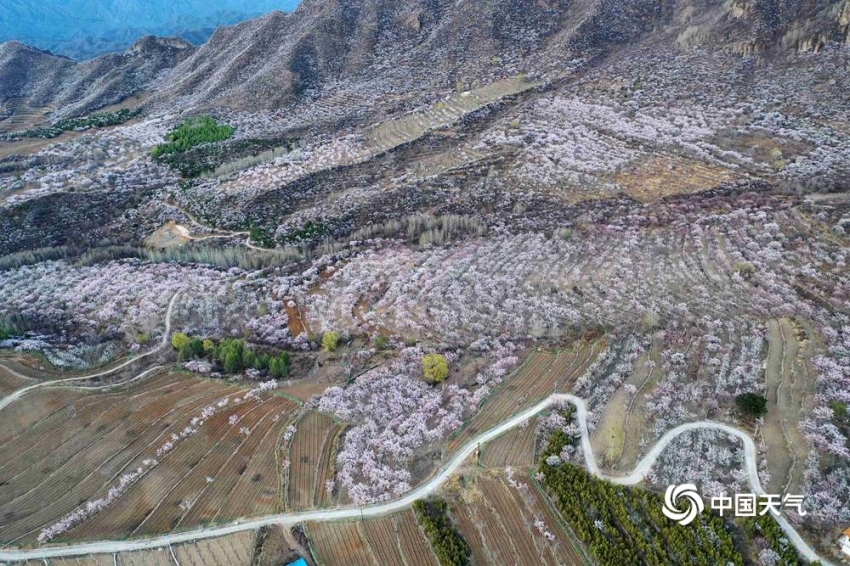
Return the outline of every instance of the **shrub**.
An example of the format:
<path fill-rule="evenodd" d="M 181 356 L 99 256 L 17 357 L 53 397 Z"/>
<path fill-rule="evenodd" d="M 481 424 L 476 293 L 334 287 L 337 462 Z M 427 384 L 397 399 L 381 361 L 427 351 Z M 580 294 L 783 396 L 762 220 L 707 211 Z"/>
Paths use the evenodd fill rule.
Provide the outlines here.
<path fill-rule="evenodd" d="M 754 276 L 756 272 L 756 268 L 752 263 L 746 262 L 738 262 L 735 266 L 735 271 L 743 277 L 744 279 L 749 280 Z"/>
<path fill-rule="evenodd" d="M 244 367 L 243 363 L 245 352 L 245 344 L 243 340 L 227 339 L 223 339 L 219 344 L 216 350 L 215 357 L 217 360 L 222 362 L 225 373 L 239 373 Z"/>
<path fill-rule="evenodd" d="M 18 317 L 0 316 L 0 340 L 4 340 L 14 336 L 18 336 L 23 335 L 29 326 L 26 321 Z"/>
<path fill-rule="evenodd" d="M 432 384 L 437 384 L 443 382 L 447 378 L 449 373 L 448 360 L 441 354 L 432 353 L 426 355 L 423 359 L 423 365 L 425 380 Z"/>
<path fill-rule="evenodd" d="M 776 560 L 775 564 L 780 564 L 786 566 L 794 566 L 806 564 L 814 566 L 815 562 L 804 562 L 793 545 L 789 545 L 785 534 L 772 515 L 768 514 L 755 517 L 748 517 L 741 520 L 741 525 L 749 543 L 756 548 L 766 544 L 775 556 Z"/>
<path fill-rule="evenodd" d="M 93 114 L 89 116 L 68 119 L 60 121 L 52 126 L 62 131 L 79 130 L 87 130 L 93 128 L 99 128 L 123 124 L 141 113 L 137 110 L 121 109 L 116 112 L 108 112 Z"/>
<path fill-rule="evenodd" d="M 291 361 L 290 356 L 288 352 L 283 352 L 279 357 L 269 359 L 269 374 L 272 378 L 279 379 L 284 379 L 288 377 L 290 373 Z"/>
<path fill-rule="evenodd" d="M 206 176 L 216 176 L 215 172 L 231 170 L 230 163 L 241 163 L 246 159 L 253 159 L 258 153 L 267 154 L 267 149 L 271 148 L 276 155 L 284 155 L 289 152 L 294 145 L 294 139 L 247 139 L 231 141 L 225 144 L 219 143 L 206 143 L 182 152 L 160 155 L 156 160 L 169 166 L 178 172 L 184 179 L 188 179 Z"/>
<path fill-rule="evenodd" d="M 848 412 L 848 407 L 847 403 L 836 401 L 830 404 L 830 408 L 832 409 L 835 420 L 842 424 L 845 423 L 850 424 L 850 412 Z"/>
<path fill-rule="evenodd" d="M 268 375 L 276 379 L 289 377 L 291 364 L 290 353 L 284 352 L 275 358 L 267 352 L 258 352 L 247 346 L 244 340 L 234 339 L 223 339 L 217 344 L 210 339 L 190 338 L 186 337 L 178 340 L 179 357 L 180 361 L 198 358 L 209 357 L 212 361 L 220 363 L 225 373 L 237 373 L 246 369 L 254 369 L 260 371 L 268 371 Z"/>
<path fill-rule="evenodd" d="M 240 355 L 236 352 L 231 351 L 226 354 L 224 360 L 223 365 L 225 372 L 230 373 L 238 373 L 242 368 L 242 359 Z"/>
<path fill-rule="evenodd" d="M 740 412 L 745 416 L 753 418 L 757 418 L 762 416 L 767 413 L 767 399 L 761 395 L 753 393 L 744 393 L 736 397 L 736 405 Z"/>
<path fill-rule="evenodd" d="M 171 342 L 173 347 L 178 350 L 178 360 L 184 361 L 202 357 L 205 353 L 203 343 L 199 338 L 191 338 L 183 333 L 177 333 L 172 338 Z"/>
<path fill-rule="evenodd" d="M 94 114 L 87 116 L 62 120 L 47 127 L 38 128 L 4 135 L 0 135 L 0 139 L 13 140 L 17 138 L 33 138 L 52 139 L 67 131 L 80 131 L 117 125 L 122 124 L 140 114 L 139 110 L 122 109 L 115 112 L 107 112 Z"/>
<path fill-rule="evenodd" d="M 275 247 L 275 243 L 268 231 L 253 224 L 249 225 L 251 243 L 259 247 L 271 249 Z"/>
<path fill-rule="evenodd" d="M 190 339 L 185 333 L 179 332 L 172 335 L 171 343 L 174 349 L 180 351 L 184 346 L 188 345 Z"/>
<path fill-rule="evenodd" d="M 326 351 L 331 352 L 335 351 L 338 346 L 340 338 L 340 334 L 338 332 L 330 331 L 324 334 L 322 338 L 322 346 Z"/>

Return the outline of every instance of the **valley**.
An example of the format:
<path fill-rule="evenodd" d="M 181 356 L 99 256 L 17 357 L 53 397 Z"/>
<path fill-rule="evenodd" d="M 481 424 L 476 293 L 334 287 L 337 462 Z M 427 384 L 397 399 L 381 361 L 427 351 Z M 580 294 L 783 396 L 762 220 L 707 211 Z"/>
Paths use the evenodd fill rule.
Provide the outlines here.
<path fill-rule="evenodd" d="M 850 270 L 850 127 L 850 4 L 845 0 L 788 2 L 491 0 L 479 2 L 305 0 L 291 15 L 277 12 L 216 30 L 204 45 L 146 37 L 127 53 L 78 63 L 16 42 L 0 44 L 0 561 L 5 563 L 220 564 L 487 564 L 842 564 L 839 536 L 850 524 Z M 762 496 L 801 496 L 803 503 L 754 518 L 719 513 L 710 502 L 749 492 Z M 663 511 L 697 500 L 664 501 L 668 487 L 690 483 L 704 505 L 691 524 L 680 524 Z"/>

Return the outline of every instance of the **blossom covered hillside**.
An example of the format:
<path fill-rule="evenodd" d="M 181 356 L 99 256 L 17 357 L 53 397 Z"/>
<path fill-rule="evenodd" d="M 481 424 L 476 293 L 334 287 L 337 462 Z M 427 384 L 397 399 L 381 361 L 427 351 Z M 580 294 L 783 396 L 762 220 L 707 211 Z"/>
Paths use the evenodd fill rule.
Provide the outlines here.
<path fill-rule="evenodd" d="M 320 563 L 393 561 L 512 563 L 537 555 L 553 565 L 564 560 L 611 564 L 626 545 L 644 562 L 675 563 L 708 561 L 705 540 L 721 541 L 729 563 L 838 562 L 834 540 L 850 520 L 850 86 L 847 2 L 533 2 L 309 1 L 291 15 L 278 14 L 217 31 L 210 42 L 166 68 L 145 67 L 143 93 L 95 114 L 101 83 L 82 98 L 31 101 L 1 100 L 0 114 L 0 452 L 0 500 L 0 545 L 32 550 L 38 560 L 52 558 L 53 544 L 91 542 L 115 559 L 139 536 L 169 547 L 184 530 L 204 537 L 257 528 L 255 563 L 288 563 L 296 554 Z M 802 509 L 752 521 L 705 512 L 696 531 L 668 523 L 660 507 L 667 485 L 692 482 L 706 499 L 752 490 L 803 496 Z M 31 98 L 51 86 L 46 70 L 38 83 L 19 83 Z"/>

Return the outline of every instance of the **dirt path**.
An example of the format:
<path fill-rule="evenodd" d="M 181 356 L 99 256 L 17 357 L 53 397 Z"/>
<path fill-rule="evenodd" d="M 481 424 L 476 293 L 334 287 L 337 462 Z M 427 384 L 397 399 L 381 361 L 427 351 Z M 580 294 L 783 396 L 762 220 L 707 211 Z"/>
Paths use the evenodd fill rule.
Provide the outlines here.
<path fill-rule="evenodd" d="M 130 359 L 110 369 L 91 374 L 70 378 L 41 382 L 18 390 L 0 400 L 0 412 L 5 408 L 31 391 L 41 387 L 56 386 L 90 380 L 112 374 L 142 359 L 149 357 L 167 347 L 171 333 L 171 321 L 174 307 L 181 291 L 177 291 L 172 297 L 169 303 L 165 319 L 165 328 L 162 341 L 157 347 L 145 353 Z M 125 383 L 137 380 L 151 373 L 151 370 L 146 370 Z M 106 386 L 98 386 L 94 389 L 110 387 L 120 384 L 111 384 Z"/>

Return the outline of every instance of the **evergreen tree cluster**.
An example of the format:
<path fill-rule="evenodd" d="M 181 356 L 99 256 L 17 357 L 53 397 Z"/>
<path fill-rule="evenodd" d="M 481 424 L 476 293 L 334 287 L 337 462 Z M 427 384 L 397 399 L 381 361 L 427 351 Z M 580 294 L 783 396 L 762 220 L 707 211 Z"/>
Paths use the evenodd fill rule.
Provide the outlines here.
<path fill-rule="evenodd" d="M 223 339 L 218 342 L 209 339 L 203 340 L 196 337 L 190 337 L 183 333 L 176 333 L 172 339 L 172 346 L 177 350 L 179 362 L 200 359 L 206 359 L 220 367 L 226 374 L 236 374 L 249 369 L 266 372 L 268 376 L 277 379 L 284 379 L 289 377 L 291 369 L 291 356 L 287 351 L 275 356 L 267 352 L 257 352 L 243 340 L 237 339 Z"/>
<path fill-rule="evenodd" d="M 418 519 L 430 541 L 433 549 L 442 566 L 464 566 L 470 564 L 471 550 L 468 544 L 458 531 L 447 513 L 448 507 L 444 500 L 436 499 L 421 500 L 414 502 L 413 507 Z"/>
<path fill-rule="evenodd" d="M 156 159 L 169 154 L 184 152 L 194 147 L 207 143 L 212 143 L 226 140 L 233 136 L 235 129 L 231 126 L 219 123 L 210 116 L 200 116 L 185 120 L 178 128 L 168 134 L 166 143 L 158 145 L 152 149 L 152 157 Z"/>
<path fill-rule="evenodd" d="M 139 115 L 141 111 L 135 110 L 121 109 L 114 112 L 97 113 L 92 115 L 62 120 L 49 126 L 6 134 L 0 134 L 0 140 L 13 140 L 19 138 L 31 138 L 50 139 L 58 137 L 67 131 L 81 131 L 118 125 L 122 124 Z"/>
<path fill-rule="evenodd" d="M 680 525 L 662 514 L 662 496 L 642 489 L 620 486 L 595 478 L 582 468 L 566 463 L 555 465 L 546 464 L 548 457 L 558 455 L 571 440 L 559 429 L 553 435 L 538 467 L 544 478 L 543 483 L 560 511 L 579 539 L 586 545 L 596 562 L 602 566 L 643 565 L 667 565 L 671 564 L 701 566 L 728 565 L 743 566 L 744 560 L 722 518 L 710 512 L 704 512 L 692 523 L 686 526 Z"/>

